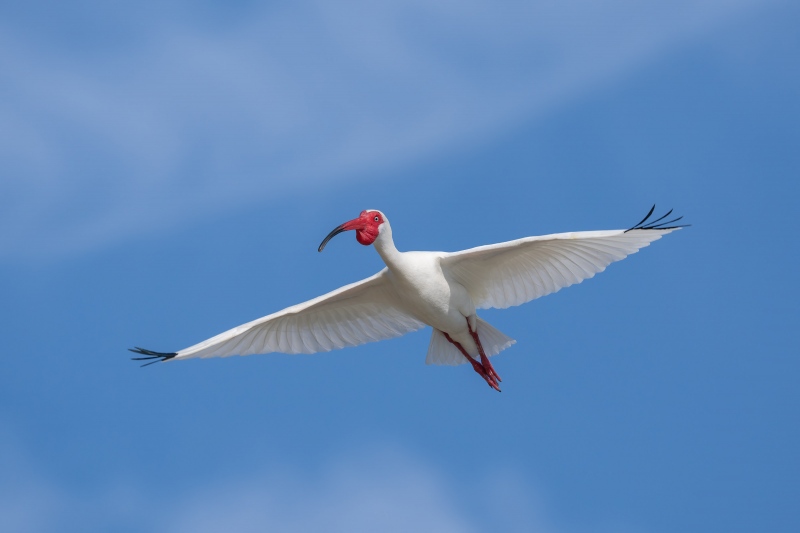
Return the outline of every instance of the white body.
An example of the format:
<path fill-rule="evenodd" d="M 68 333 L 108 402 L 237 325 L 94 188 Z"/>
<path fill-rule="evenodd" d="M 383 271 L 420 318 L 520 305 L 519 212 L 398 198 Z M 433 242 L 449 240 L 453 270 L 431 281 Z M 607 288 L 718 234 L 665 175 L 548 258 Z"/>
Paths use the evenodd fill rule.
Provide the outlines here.
<path fill-rule="evenodd" d="M 393 244 L 391 226 L 385 217 L 374 245 L 387 267 L 375 275 L 314 299 L 237 327 L 178 352 L 174 359 L 270 353 L 314 353 L 396 337 L 429 325 L 434 329 L 426 360 L 428 364 L 461 364 L 468 361 L 444 336 L 444 332 L 460 344 L 475 358 L 478 350 L 469 332 L 468 323 L 477 331 L 487 355 L 495 355 L 515 342 L 477 317 L 476 308 L 503 308 L 521 304 L 594 276 L 612 262 L 622 259 L 677 228 L 594 231 L 531 237 L 455 252 L 399 252 Z"/>

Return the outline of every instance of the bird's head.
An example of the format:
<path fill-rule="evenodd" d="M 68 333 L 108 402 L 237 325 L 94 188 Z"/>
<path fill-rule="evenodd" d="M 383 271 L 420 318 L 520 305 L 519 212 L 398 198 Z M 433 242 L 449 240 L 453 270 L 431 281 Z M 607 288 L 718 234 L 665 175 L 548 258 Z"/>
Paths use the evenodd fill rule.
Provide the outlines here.
<path fill-rule="evenodd" d="M 373 244 L 380 235 L 382 230 L 388 226 L 388 222 L 383 213 L 377 210 L 363 210 L 357 218 L 349 221 L 342 224 L 329 233 L 319 246 L 318 251 L 321 252 L 330 240 L 335 236 L 345 231 L 352 230 L 356 230 L 356 240 L 364 246 Z"/>

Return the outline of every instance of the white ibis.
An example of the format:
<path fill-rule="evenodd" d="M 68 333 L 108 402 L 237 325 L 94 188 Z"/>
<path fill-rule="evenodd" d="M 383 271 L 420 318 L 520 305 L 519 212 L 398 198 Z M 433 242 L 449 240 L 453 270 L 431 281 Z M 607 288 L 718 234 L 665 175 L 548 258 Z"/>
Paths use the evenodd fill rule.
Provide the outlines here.
<path fill-rule="evenodd" d="M 505 308 L 522 304 L 592 277 L 611 263 L 622 259 L 666 234 L 685 226 L 673 224 L 683 217 L 661 222 L 673 212 L 647 223 L 654 210 L 654 206 L 639 224 L 625 230 L 590 231 L 530 237 L 453 252 L 399 252 L 393 243 L 390 222 L 380 210 L 364 210 L 358 217 L 335 228 L 319 245 L 320 253 L 333 237 L 345 231 L 356 230 L 356 240 L 363 245 L 373 245 L 387 266 L 377 274 L 324 295 L 234 328 L 178 352 L 166 353 L 137 348 L 130 349 L 150 364 L 160 361 L 280 352 L 289 354 L 322 352 L 400 336 L 428 325 L 433 328 L 426 364 L 457 365 L 467 362 L 493 388 L 499 391 L 500 378 L 489 359 L 516 342 L 476 316 L 476 309 Z"/>

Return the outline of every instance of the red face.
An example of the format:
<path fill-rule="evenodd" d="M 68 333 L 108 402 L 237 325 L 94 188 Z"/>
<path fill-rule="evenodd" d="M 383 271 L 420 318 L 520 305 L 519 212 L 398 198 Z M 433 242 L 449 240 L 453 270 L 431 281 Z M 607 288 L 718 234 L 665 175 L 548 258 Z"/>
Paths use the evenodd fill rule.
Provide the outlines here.
<path fill-rule="evenodd" d="M 377 238 L 379 234 L 379 227 L 383 222 L 383 218 L 379 212 L 375 211 L 361 211 L 360 217 L 348 222 L 343 225 L 345 230 L 355 229 L 357 241 L 363 245 L 371 245 Z"/>
<path fill-rule="evenodd" d="M 325 238 L 319 247 L 318 251 L 322 251 L 329 240 L 340 233 L 349 230 L 355 230 L 357 241 L 363 245 L 372 245 L 379 235 L 379 227 L 384 221 L 383 215 L 376 211 L 365 211 L 361 212 L 360 216 L 337 227 Z"/>

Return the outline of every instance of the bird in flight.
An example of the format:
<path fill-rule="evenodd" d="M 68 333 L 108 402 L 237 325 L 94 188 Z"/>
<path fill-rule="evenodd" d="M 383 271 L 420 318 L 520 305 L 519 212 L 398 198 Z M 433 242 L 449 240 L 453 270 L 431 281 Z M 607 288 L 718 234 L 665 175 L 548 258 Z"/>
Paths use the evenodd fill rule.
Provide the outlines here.
<path fill-rule="evenodd" d="M 630 229 L 563 233 L 530 237 L 453 252 L 398 251 L 393 242 L 391 225 L 383 212 L 373 209 L 363 210 L 358 217 L 338 226 L 326 236 L 318 248 L 320 253 L 332 238 L 345 231 L 355 231 L 358 243 L 374 246 L 387 266 L 376 274 L 308 301 L 244 324 L 177 352 L 157 352 L 138 347 L 129 350 L 141 356 L 132 359 L 147 362 L 144 366 L 161 361 L 281 352 L 289 354 L 322 352 L 397 337 L 430 325 L 433 330 L 426 358 L 426 364 L 457 365 L 468 363 L 494 389 L 499 391 L 501 379 L 489 359 L 516 342 L 477 316 L 477 309 L 505 308 L 522 304 L 592 277 L 613 262 L 620 260 L 667 234 L 686 225 L 674 225 L 681 217 L 662 222 L 672 211 L 648 223 L 654 211 L 654 205 L 644 219 Z"/>

